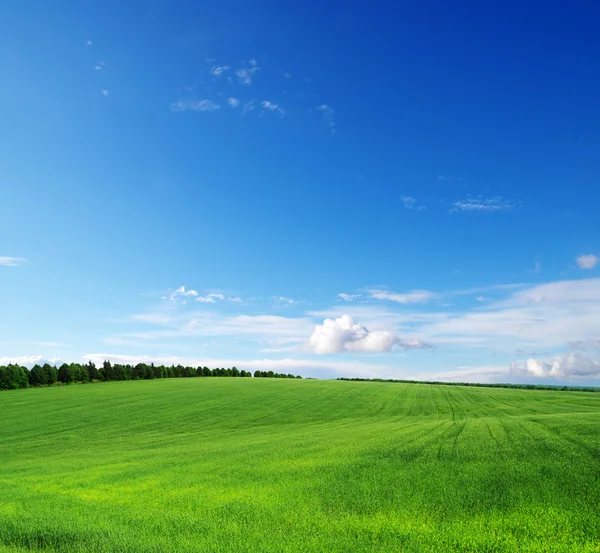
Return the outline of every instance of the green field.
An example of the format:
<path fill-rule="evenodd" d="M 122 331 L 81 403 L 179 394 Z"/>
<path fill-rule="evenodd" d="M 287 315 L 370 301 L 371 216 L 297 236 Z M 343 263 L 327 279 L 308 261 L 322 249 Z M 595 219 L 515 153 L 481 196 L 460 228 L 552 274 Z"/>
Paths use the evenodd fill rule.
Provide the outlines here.
<path fill-rule="evenodd" d="M 385 383 L 264 379 L 198 378 L 127 382 L 114 382 L 0 392 L 0 551 L 129 552 L 386 552 L 447 551 L 600 552 L 600 393 L 475 388 Z"/>

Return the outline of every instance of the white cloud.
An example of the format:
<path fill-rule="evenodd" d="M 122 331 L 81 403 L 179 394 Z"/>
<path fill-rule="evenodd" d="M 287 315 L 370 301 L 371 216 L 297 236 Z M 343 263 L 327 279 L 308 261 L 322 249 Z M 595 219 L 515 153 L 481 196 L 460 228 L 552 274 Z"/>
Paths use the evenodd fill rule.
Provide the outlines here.
<path fill-rule="evenodd" d="M 22 265 L 28 261 L 24 258 L 18 257 L 0 256 L 0 266 L 11 267 L 16 267 Z"/>
<path fill-rule="evenodd" d="M 229 97 L 227 101 L 230 107 L 235 108 L 239 106 L 240 102 L 237 98 L 233 97 Z"/>
<path fill-rule="evenodd" d="M 408 293 L 401 294 L 379 289 L 368 289 L 367 292 L 372 298 L 376 299 L 393 301 L 402 304 L 407 304 L 424 303 L 432 299 L 437 296 L 433 292 L 426 290 L 414 290 Z"/>
<path fill-rule="evenodd" d="M 410 196 L 403 196 L 400 198 L 405 208 L 411 210 L 424 211 L 427 209 L 426 206 L 420 205 L 417 204 L 417 200 L 414 197 Z"/>
<path fill-rule="evenodd" d="M 253 99 L 248 102 L 244 104 L 243 109 L 243 113 L 244 115 L 255 110 L 255 100 Z"/>
<path fill-rule="evenodd" d="M 592 254 L 587 255 L 582 255 L 577 258 L 576 261 L 578 265 L 581 269 L 592 269 L 597 265 L 600 260 L 598 257 Z"/>
<path fill-rule="evenodd" d="M 213 76 L 218 77 L 222 76 L 225 72 L 231 69 L 231 67 L 229 66 L 216 66 L 212 68 L 210 72 Z"/>
<path fill-rule="evenodd" d="M 232 302 L 238 303 L 242 301 L 243 300 L 239 297 L 229 297 L 228 300 Z"/>
<path fill-rule="evenodd" d="M 186 290 L 184 286 L 181 286 L 170 294 L 167 298 L 171 301 L 176 301 L 183 300 L 194 297 L 198 297 L 198 292 L 195 290 Z"/>
<path fill-rule="evenodd" d="M 287 297 L 281 296 L 277 297 L 272 297 L 271 299 L 277 304 L 286 306 L 290 306 L 297 305 L 299 302 L 293 299 Z"/>
<path fill-rule="evenodd" d="M 337 295 L 339 296 L 338 297 L 347 302 L 351 302 L 360 296 L 357 294 L 351 294 L 341 293 Z"/>
<path fill-rule="evenodd" d="M 201 296 L 197 297 L 195 301 L 203 303 L 216 303 L 217 301 L 221 301 L 225 299 L 225 295 L 218 293 L 210 293 L 210 294 L 203 296 Z"/>
<path fill-rule="evenodd" d="M 94 69 L 98 71 L 102 70 L 105 65 L 105 63 L 101 61 L 96 66 L 95 64 Z"/>
<path fill-rule="evenodd" d="M 53 365 L 59 366 L 63 363 L 62 359 L 57 357 L 47 358 L 41 355 L 35 356 L 24 356 L 4 357 L 0 357 L 0 366 L 4 366 L 10 364 L 15 364 L 29 368 L 30 368 L 37 364 L 42 365 L 46 363 Z"/>
<path fill-rule="evenodd" d="M 202 100 L 180 100 L 172 104 L 171 107 L 172 111 L 180 112 L 189 111 L 212 112 L 217 110 L 221 107 L 213 101 L 206 99 Z"/>
<path fill-rule="evenodd" d="M 278 105 L 271 102 L 267 100 L 260 102 L 261 107 L 264 111 L 271 112 L 275 112 L 282 116 L 285 115 L 285 110 Z"/>
<path fill-rule="evenodd" d="M 254 75 L 259 69 L 254 60 L 250 60 L 252 67 L 248 69 L 238 69 L 235 73 L 238 78 L 239 83 L 246 86 L 250 86 L 252 84 Z M 254 64 L 251 63 L 254 61 Z"/>
<path fill-rule="evenodd" d="M 101 94 L 105 96 L 108 96 L 109 94 L 109 90 L 105 89 L 101 89 Z"/>
<path fill-rule="evenodd" d="M 539 378 L 558 378 L 585 377 L 600 378 L 600 361 L 578 353 L 572 352 L 566 354 L 556 356 L 550 361 L 541 360 L 532 358 L 528 359 L 523 366 L 513 362 L 511 365 L 511 373 L 520 375 Z"/>
<path fill-rule="evenodd" d="M 516 206 L 515 202 L 497 196 L 488 198 L 481 197 L 473 198 L 470 197 L 453 203 L 449 213 L 464 212 L 492 212 L 514 209 Z"/>
<path fill-rule="evenodd" d="M 338 353 L 346 351 L 355 352 L 381 352 L 390 351 L 395 347 L 402 349 L 423 349 L 431 346 L 417 339 L 403 339 L 385 330 L 369 331 L 365 326 L 358 324 L 348 315 L 343 315 L 336 319 L 325 319 L 323 324 L 315 326 L 313 333 L 309 339 L 309 345 L 314 352 L 319 354 Z"/>
<path fill-rule="evenodd" d="M 322 113 L 326 124 L 332 134 L 335 134 L 336 130 L 335 117 L 334 119 L 335 110 L 331 107 L 326 104 L 322 104 L 315 109 Z"/>
<path fill-rule="evenodd" d="M 439 174 L 437 178 L 438 178 L 439 181 L 446 182 L 457 181 L 461 181 L 463 180 L 462 177 L 456 177 L 446 176 L 442 174 Z"/>

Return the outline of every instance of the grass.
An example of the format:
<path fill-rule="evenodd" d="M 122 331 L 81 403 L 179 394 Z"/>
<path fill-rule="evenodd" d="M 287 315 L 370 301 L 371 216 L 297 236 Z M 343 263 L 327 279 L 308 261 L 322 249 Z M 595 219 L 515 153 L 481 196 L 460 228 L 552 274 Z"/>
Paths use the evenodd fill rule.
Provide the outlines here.
<path fill-rule="evenodd" d="M 126 553 L 179 552 L 428 552 L 433 551 L 512 552 L 600 552 L 600 394 L 360 382 L 201 378 L 94 384 L 3 392 L 0 396 L 0 553 L 32 551 Z"/>

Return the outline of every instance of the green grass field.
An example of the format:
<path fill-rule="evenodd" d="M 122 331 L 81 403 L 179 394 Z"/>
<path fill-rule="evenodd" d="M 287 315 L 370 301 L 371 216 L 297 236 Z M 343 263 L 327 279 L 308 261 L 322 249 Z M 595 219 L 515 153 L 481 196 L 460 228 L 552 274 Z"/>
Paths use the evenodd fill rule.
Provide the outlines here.
<path fill-rule="evenodd" d="M 357 551 L 600 552 L 600 394 L 359 382 L 217 378 L 128 381 L 1 392 L 0 396 L 0 552 L 50 551 L 73 552 L 352 552 Z"/>

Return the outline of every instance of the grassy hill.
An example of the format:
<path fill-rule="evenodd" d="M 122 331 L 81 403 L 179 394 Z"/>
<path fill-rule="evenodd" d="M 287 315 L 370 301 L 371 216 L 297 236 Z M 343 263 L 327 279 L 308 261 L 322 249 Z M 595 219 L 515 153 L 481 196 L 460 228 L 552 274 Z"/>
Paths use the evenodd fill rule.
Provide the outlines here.
<path fill-rule="evenodd" d="M 360 382 L 204 378 L 109 383 L 11 391 L 0 393 L 0 553 L 34 551 L 126 553 L 177 552 L 336 552 L 373 551 L 600 552 L 600 394 Z"/>

